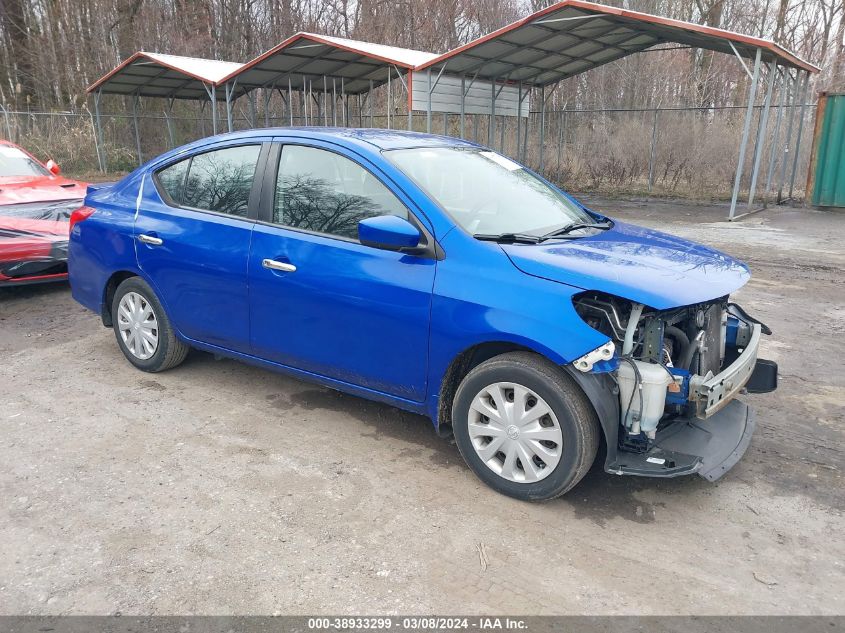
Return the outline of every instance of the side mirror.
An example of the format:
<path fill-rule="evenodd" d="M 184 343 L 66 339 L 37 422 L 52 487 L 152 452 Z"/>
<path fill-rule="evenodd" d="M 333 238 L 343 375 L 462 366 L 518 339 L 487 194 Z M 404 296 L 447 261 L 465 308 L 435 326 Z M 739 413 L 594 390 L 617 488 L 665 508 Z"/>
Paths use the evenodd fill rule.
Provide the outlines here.
<path fill-rule="evenodd" d="M 413 249 L 419 246 L 421 233 L 415 226 L 405 219 L 392 215 L 382 215 L 361 220 L 358 224 L 358 236 L 361 243 L 368 246 L 389 250 Z"/>
<path fill-rule="evenodd" d="M 59 165 L 53 160 L 49 159 L 45 165 L 48 170 L 55 176 L 60 175 L 61 169 Z"/>

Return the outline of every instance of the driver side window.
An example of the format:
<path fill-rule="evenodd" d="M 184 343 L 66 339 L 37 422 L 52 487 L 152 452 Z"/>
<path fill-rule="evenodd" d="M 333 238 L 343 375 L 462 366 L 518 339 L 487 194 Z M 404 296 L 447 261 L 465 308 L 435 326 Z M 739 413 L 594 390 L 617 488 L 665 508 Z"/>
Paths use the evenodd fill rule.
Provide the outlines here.
<path fill-rule="evenodd" d="M 357 240 L 357 225 L 360 220 L 370 217 L 391 214 L 408 220 L 408 211 L 398 198 L 371 173 L 353 161 L 333 152 L 317 148 L 293 145 L 285 145 L 282 150 L 278 172 L 272 222 L 288 227 L 328 234 Z"/>

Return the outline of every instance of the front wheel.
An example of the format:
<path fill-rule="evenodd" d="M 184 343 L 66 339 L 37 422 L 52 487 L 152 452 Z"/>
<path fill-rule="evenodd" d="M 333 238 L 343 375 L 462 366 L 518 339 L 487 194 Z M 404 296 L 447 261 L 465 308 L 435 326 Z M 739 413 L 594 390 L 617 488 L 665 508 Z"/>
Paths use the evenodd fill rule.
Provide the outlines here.
<path fill-rule="evenodd" d="M 466 462 L 480 479 L 501 493 L 523 500 L 548 500 L 564 494 L 578 483 L 593 463 L 599 443 L 599 425 L 594 409 L 579 386 L 558 367 L 539 355 L 525 352 L 512 352 L 495 357 L 475 367 L 460 384 L 453 403 L 452 422 L 457 445 Z"/>
<path fill-rule="evenodd" d="M 161 304 L 150 286 L 139 277 L 133 277 L 123 281 L 116 290 L 112 303 L 112 317 L 113 327 L 118 344 L 125 357 L 137 368 L 149 372 L 159 372 L 174 367 L 184 361 L 190 347 L 176 338 L 175 333 Z"/>

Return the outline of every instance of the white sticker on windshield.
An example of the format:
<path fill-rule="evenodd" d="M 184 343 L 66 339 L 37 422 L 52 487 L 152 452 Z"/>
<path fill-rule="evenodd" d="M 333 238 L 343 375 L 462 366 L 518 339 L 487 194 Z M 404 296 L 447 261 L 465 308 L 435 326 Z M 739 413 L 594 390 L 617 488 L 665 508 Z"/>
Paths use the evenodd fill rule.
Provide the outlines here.
<path fill-rule="evenodd" d="M 480 152 L 481 155 L 510 171 L 515 171 L 523 168 L 522 166 L 515 162 L 505 157 L 494 152 Z"/>
<path fill-rule="evenodd" d="M 5 156 L 11 158 L 27 158 L 27 155 L 23 151 L 18 148 L 4 145 L 0 145 L 0 155 Z"/>

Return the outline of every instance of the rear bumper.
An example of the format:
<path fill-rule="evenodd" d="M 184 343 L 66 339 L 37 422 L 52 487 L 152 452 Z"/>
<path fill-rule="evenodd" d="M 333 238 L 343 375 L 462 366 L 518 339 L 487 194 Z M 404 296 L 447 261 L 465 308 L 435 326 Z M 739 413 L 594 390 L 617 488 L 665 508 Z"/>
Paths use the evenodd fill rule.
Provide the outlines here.
<path fill-rule="evenodd" d="M 756 426 L 754 411 L 740 400 L 731 400 L 705 421 L 697 419 L 679 419 L 659 430 L 653 445 L 647 452 L 639 453 L 619 451 L 615 463 L 607 466 L 606 470 L 614 474 L 656 477 L 674 477 L 692 474 L 698 474 L 711 482 L 717 480 L 735 465 L 743 456 L 749 445 Z"/>

